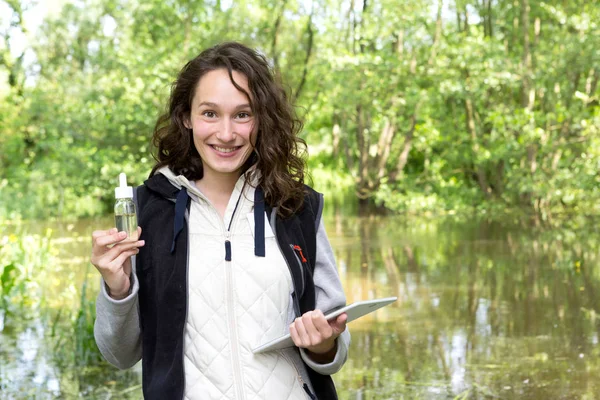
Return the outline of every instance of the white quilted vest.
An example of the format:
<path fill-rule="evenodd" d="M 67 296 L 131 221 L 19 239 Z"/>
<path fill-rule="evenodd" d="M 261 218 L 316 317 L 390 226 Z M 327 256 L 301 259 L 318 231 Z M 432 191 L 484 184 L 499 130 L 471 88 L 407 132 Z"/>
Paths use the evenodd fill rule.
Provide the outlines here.
<path fill-rule="evenodd" d="M 300 375 L 292 363 L 280 351 L 254 355 L 251 349 L 287 332 L 287 314 L 292 286 L 289 270 L 267 223 L 265 245 L 266 257 L 254 257 L 253 218 L 247 218 L 253 211 L 254 188 L 244 182 L 243 175 L 235 186 L 223 220 L 215 209 L 194 186 L 186 184 L 193 198 L 189 218 L 188 310 L 185 331 L 184 354 L 185 386 L 184 399 L 222 399 L 249 400 L 253 399 L 304 400 L 308 398 L 302 387 Z M 231 240 L 232 261 L 225 261 L 225 239 Z M 244 195 L 239 196 L 244 186 Z"/>

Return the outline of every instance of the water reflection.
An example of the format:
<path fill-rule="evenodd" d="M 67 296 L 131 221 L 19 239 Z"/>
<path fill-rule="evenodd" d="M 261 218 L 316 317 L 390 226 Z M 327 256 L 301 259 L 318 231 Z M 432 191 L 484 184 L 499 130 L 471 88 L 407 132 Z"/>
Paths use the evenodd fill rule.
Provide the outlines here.
<path fill-rule="evenodd" d="M 344 369 L 334 377 L 342 399 L 563 399 L 593 399 L 600 392 L 598 334 L 600 272 L 597 268 L 599 236 L 594 223 L 579 224 L 574 220 L 558 228 L 536 228 L 520 221 L 489 222 L 477 219 L 461 220 L 454 218 L 427 219 L 381 216 L 354 217 L 333 213 L 323 217 L 339 264 L 339 271 L 349 302 L 372 298 L 398 296 L 398 302 L 350 324 L 353 337 L 350 359 Z M 42 317 L 20 322 L 1 313 L 0 357 L 0 389 L 16 398 L 20 392 L 39 398 L 110 395 L 119 398 L 139 398 L 139 368 L 132 372 L 120 372 L 103 363 L 93 365 L 84 372 L 55 363 L 54 349 L 48 346 L 48 323 Z M 53 244 L 60 260 L 42 282 L 46 307 L 55 311 L 60 308 L 77 309 L 78 291 L 85 278 L 91 228 L 110 225 L 110 219 L 53 225 Z M 56 328 L 69 340 L 70 325 L 67 321 Z M 88 278 L 97 280 L 96 272 L 92 270 Z M 48 227 L 38 225 L 39 233 Z"/>
<path fill-rule="evenodd" d="M 448 219 L 420 221 L 397 217 L 340 218 L 333 216 L 327 225 L 338 259 L 343 267 L 340 271 L 350 301 L 366 298 L 394 295 L 400 299 L 394 306 L 384 309 L 375 320 L 353 322 L 352 367 L 344 370 L 335 378 L 340 387 L 351 388 L 344 398 L 482 398 L 578 398 L 595 395 L 599 390 L 597 353 L 598 273 L 596 269 L 598 234 L 588 226 L 546 230 L 525 229 L 519 224 L 468 221 L 458 222 Z M 573 234 L 576 229 L 585 234 L 585 241 Z M 381 382 L 381 374 L 395 379 Z M 380 376 L 372 376 L 372 370 L 380 370 Z"/>

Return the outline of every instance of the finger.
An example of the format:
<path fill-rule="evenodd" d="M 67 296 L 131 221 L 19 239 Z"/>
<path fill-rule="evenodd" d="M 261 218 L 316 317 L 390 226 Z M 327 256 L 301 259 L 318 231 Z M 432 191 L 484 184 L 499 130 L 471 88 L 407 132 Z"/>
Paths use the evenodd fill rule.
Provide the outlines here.
<path fill-rule="evenodd" d="M 132 269 L 131 266 L 131 258 L 126 258 L 123 264 L 123 270 L 126 275 L 130 276 L 131 274 Z"/>
<path fill-rule="evenodd" d="M 312 346 L 320 344 L 325 338 L 322 337 L 319 331 L 314 324 L 314 319 L 319 318 L 319 311 L 314 311 L 309 313 L 305 313 L 303 316 L 303 324 L 305 328 L 310 341 L 310 345 Z"/>
<path fill-rule="evenodd" d="M 109 260 L 107 263 L 112 263 L 114 259 L 116 259 L 121 253 L 125 251 L 129 251 L 133 249 L 137 249 L 140 247 L 144 246 L 145 242 L 144 240 L 141 240 L 133 242 L 126 242 L 120 243 L 114 246 L 104 253 L 103 258 Z"/>
<path fill-rule="evenodd" d="M 94 239 L 98 238 L 102 236 L 104 236 L 109 235 L 117 232 L 116 228 L 112 228 L 108 230 L 97 230 L 92 232 L 92 238 Z"/>
<path fill-rule="evenodd" d="M 125 261 L 129 258 L 139 253 L 139 249 L 135 248 L 121 253 L 115 260 L 111 263 L 113 268 L 117 268 L 120 266 L 124 265 Z"/>
<path fill-rule="evenodd" d="M 295 319 L 295 327 L 298 333 L 302 347 L 306 347 L 310 346 L 310 339 L 307 333 L 303 323 L 302 317 L 300 317 Z"/>
<path fill-rule="evenodd" d="M 129 241 L 121 242 L 112 247 L 111 250 L 116 249 L 120 249 L 127 250 L 131 248 L 136 248 L 143 247 L 145 244 L 145 240 L 137 240 L 135 241 Z"/>
<path fill-rule="evenodd" d="M 303 345 L 300 337 L 295 326 L 295 322 L 291 323 L 289 327 L 290 329 L 290 335 L 294 343 L 297 347 L 303 347 Z"/>
<path fill-rule="evenodd" d="M 120 242 L 121 241 L 127 237 L 127 233 L 122 231 L 120 232 L 116 232 L 111 234 L 100 236 L 94 239 L 94 247 L 103 247 Z"/>
<path fill-rule="evenodd" d="M 347 318 L 347 314 L 343 313 L 336 318 L 328 322 L 333 331 L 334 335 L 339 336 L 346 328 Z"/>
<path fill-rule="evenodd" d="M 329 323 L 323 314 L 320 310 L 314 310 L 317 311 L 313 315 L 313 321 L 312 319 L 313 324 L 318 331 L 322 337 L 326 339 L 332 336 L 333 330 Z"/>

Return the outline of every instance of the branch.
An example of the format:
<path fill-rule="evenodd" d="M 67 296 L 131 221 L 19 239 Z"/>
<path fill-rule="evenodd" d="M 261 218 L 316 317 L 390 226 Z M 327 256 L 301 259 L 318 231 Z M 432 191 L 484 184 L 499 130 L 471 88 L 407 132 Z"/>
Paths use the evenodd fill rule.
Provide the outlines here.
<path fill-rule="evenodd" d="M 397 176 L 400 175 L 406 165 L 408 160 L 408 156 L 412 146 L 412 141 L 414 137 L 414 133 L 416 125 L 417 116 L 417 112 L 416 110 L 411 119 L 411 126 L 405 137 L 402 151 L 399 157 L 398 162 L 395 169 L 390 176 L 390 178 L 392 181 L 396 180 Z"/>
<path fill-rule="evenodd" d="M 438 4 L 436 22 L 436 29 L 433 44 L 432 44 L 430 56 L 428 61 L 428 65 L 432 65 L 434 60 L 436 56 L 437 49 L 440 39 L 442 32 L 442 16 L 443 0 L 438 0 Z"/>
<path fill-rule="evenodd" d="M 294 104 L 299 97 L 306 81 L 308 70 L 308 66 L 310 58 L 312 53 L 314 34 L 312 27 L 312 20 L 313 14 L 311 11 L 308 21 L 306 29 L 308 33 L 308 40 L 306 53 L 303 70 L 302 77 L 298 86 L 295 92 L 293 100 Z"/>
<path fill-rule="evenodd" d="M 378 170 L 377 175 L 378 180 L 381 180 L 385 174 L 385 167 L 390 154 L 391 146 L 395 131 L 395 128 L 391 122 L 387 118 L 378 143 L 377 150 L 377 157 L 379 161 L 377 167 Z"/>
<path fill-rule="evenodd" d="M 400 175 L 407 163 L 409 154 L 412 147 L 412 143 L 416 126 L 416 122 L 418 118 L 420 108 L 424 100 L 420 100 L 416 105 L 413 115 L 411 117 L 411 125 L 405 136 L 404 141 L 403 147 L 398 160 L 395 170 L 392 171 L 390 175 L 390 180 L 395 181 L 398 175 Z"/>
<path fill-rule="evenodd" d="M 280 11 L 275 22 L 273 37 L 271 47 L 271 53 L 273 57 L 274 69 L 277 69 L 278 65 L 278 55 L 276 51 L 276 47 L 277 43 L 279 29 L 286 5 L 288 0 L 283 0 Z"/>

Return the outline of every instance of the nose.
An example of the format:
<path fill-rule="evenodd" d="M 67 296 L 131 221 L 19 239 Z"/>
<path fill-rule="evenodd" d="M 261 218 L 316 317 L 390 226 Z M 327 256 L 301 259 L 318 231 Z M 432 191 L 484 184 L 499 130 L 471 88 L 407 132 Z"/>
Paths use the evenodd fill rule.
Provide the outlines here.
<path fill-rule="evenodd" d="M 225 143 L 230 142 L 234 140 L 235 133 L 234 132 L 234 125 L 231 119 L 227 118 L 225 119 L 224 119 L 216 136 L 219 140 Z"/>

